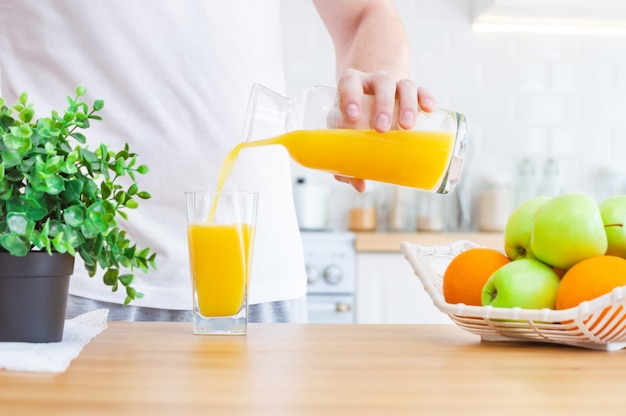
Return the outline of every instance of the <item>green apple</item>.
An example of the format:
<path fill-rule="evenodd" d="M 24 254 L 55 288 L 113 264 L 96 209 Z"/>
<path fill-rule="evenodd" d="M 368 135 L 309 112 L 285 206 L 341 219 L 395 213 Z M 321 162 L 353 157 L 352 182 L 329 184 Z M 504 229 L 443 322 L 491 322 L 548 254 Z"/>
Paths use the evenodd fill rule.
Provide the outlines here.
<path fill-rule="evenodd" d="M 527 200 L 518 205 L 510 215 L 505 226 L 504 235 L 505 244 L 504 248 L 508 257 L 513 260 L 524 258 L 535 258 L 530 246 L 533 219 L 536 212 L 542 205 L 551 199 L 549 197 L 541 196 L 537 196 Z"/>
<path fill-rule="evenodd" d="M 581 260 L 594 256 L 604 255 L 607 249 L 608 243 L 600 210 L 597 203 L 588 195 L 576 193 L 570 193 L 554 197 L 541 206 L 537 211 L 534 217 L 531 238 L 531 249 L 536 258 L 550 266 L 566 270 Z"/>
<path fill-rule="evenodd" d="M 561 280 L 552 268 L 536 259 L 522 258 L 506 264 L 495 271 L 486 282 L 482 291 L 482 304 L 505 308 L 520 307 L 526 309 L 541 309 L 546 308 L 555 309 L 556 291 Z"/>
<path fill-rule="evenodd" d="M 598 204 L 600 210 L 604 225 L 608 243 L 606 254 L 624 258 L 626 258 L 626 195 L 617 195 L 604 200 Z"/>

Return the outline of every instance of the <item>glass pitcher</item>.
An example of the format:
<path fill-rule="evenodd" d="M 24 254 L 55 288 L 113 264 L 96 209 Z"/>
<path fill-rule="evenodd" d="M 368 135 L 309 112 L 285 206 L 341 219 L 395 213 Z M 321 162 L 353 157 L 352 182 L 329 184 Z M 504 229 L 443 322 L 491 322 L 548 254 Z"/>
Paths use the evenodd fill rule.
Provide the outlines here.
<path fill-rule="evenodd" d="M 304 167 L 350 177 L 394 184 L 444 194 L 451 192 L 460 178 L 467 145 L 465 118 L 463 114 L 439 108 L 430 113 L 419 110 L 414 128 L 410 130 L 397 129 L 382 133 L 376 132 L 370 125 L 374 97 L 368 94 L 364 98 L 362 115 L 357 123 L 351 123 L 341 117 L 337 89 L 330 87 L 314 87 L 303 90 L 292 98 L 285 97 L 259 84 L 254 84 L 250 95 L 243 135 L 247 147 L 252 147 L 276 144 L 284 146 L 293 160 Z M 397 126 L 397 106 L 392 126 Z"/>

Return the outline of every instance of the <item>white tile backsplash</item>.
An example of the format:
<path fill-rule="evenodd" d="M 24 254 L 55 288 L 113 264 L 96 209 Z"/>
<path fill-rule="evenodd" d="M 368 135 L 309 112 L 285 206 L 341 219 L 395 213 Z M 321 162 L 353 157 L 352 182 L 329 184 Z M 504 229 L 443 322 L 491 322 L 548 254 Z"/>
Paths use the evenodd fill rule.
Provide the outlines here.
<path fill-rule="evenodd" d="M 626 91 L 626 62 L 616 62 L 615 67 L 615 84 L 616 90 L 622 92 Z"/>
<path fill-rule="evenodd" d="M 517 55 L 526 59 L 533 60 L 537 59 L 542 60 L 557 61 L 567 59 L 575 59 L 580 56 L 580 46 L 577 38 L 569 36 L 529 34 L 523 35 L 510 35 L 516 37 L 517 41 Z M 498 34 L 494 34 L 494 36 L 503 36 Z"/>
<path fill-rule="evenodd" d="M 558 160 L 564 192 L 583 192 L 602 196 L 609 192 L 625 192 L 622 180 L 614 180 L 619 174 L 599 174 L 603 170 L 623 170 L 626 165 L 626 134 L 623 127 L 626 111 L 626 40 L 621 38 L 473 33 L 470 28 L 472 0 L 394 0 L 405 24 L 412 48 L 412 76 L 418 85 L 427 86 L 435 95 L 440 106 L 466 113 L 470 137 L 470 149 L 463 181 L 475 199 L 484 177 L 496 174 L 515 176 L 518 165 L 523 157 L 532 157 L 540 168 L 550 156 Z M 284 0 L 285 51 L 288 93 L 293 94 L 306 87 L 319 84 L 335 84 L 334 53 L 331 40 L 309 0 Z M 343 229 L 352 189 L 336 182 L 329 176 L 294 166 L 294 175 L 309 176 L 313 182 L 324 183 L 333 189 L 335 205 L 331 211 L 331 227 Z M 388 194 L 388 186 L 372 185 L 377 192 Z"/>
<path fill-rule="evenodd" d="M 478 57 L 464 56 L 460 57 L 454 56 L 443 57 L 421 56 L 415 56 L 413 60 L 413 69 L 412 74 L 414 79 L 417 80 L 418 84 L 428 86 L 433 89 L 453 91 L 475 91 L 481 89 L 482 85 L 482 69 L 483 63 Z"/>

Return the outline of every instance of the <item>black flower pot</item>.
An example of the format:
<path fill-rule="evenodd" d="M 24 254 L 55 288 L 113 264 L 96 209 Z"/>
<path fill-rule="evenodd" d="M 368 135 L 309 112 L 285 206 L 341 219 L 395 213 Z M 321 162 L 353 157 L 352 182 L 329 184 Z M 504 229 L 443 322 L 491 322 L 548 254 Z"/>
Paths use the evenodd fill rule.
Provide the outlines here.
<path fill-rule="evenodd" d="M 31 342 L 36 343 L 62 341 L 67 303 L 69 280 L 74 268 L 74 257 L 68 254 L 55 253 L 51 256 L 46 252 L 32 252 L 23 257 L 13 256 L 5 252 L 0 252 L 0 342 Z"/>

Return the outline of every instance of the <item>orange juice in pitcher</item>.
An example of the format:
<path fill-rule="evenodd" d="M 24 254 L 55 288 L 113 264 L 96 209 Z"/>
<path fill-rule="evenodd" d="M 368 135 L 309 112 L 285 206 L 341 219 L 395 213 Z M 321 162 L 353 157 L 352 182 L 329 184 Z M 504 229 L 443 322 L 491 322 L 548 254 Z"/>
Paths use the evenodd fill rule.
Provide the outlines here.
<path fill-rule="evenodd" d="M 368 109 L 372 108 L 373 96 L 365 95 L 363 108 L 366 109 L 357 125 L 351 125 L 341 120 L 338 104 L 337 89 L 328 87 L 315 87 L 307 89 L 291 99 L 282 96 L 256 83 L 251 93 L 244 130 L 245 141 L 233 148 L 224 160 L 218 180 L 218 190 L 222 187 L 231 172 L 239 152 L 245 148 L 273 145 L 283 145 L 295 162 L 305 167 L 345 176 L 394 184 L 444 194 L 451 192 L 460 178 L 467 144 L 465 117 L 461 114 L 447 110 L 437 109 L 429 114 L 419 110 L 414 128 L 410 130 L 391 130 L 385 133 L 380 133 L 370 128 Z"/>
<path fill-rule="evenodd" d="M 305 167 L 345 176 L 389 183 L 439 193 L 449 193 L 455 186 L 460 176 L 464 159 L 466 144 L 466 132 L 465 119 L 462 114 L 437 108 L 433 113 L 419 112 L 413 130 L 391 130 L 385 133 L 380 133 L 370 128 L 368 109 L 372 107 L 372 96 L 365 95 L 363 108 L 366 109 L 358 125 L 351 125 L 342 121 L 338 106 L 337 89 L 328 87 L 315 87 L 305 90 L 292 99 L 281 96 L 258 84 L 252 89 L 244 132 L 245 141 L 234 148 L 226 158 L 220 178 L 219 187 L 225 181 L 240 150 L 244 148 L 272 145 L 283 145 L 294 161 Z"/>

